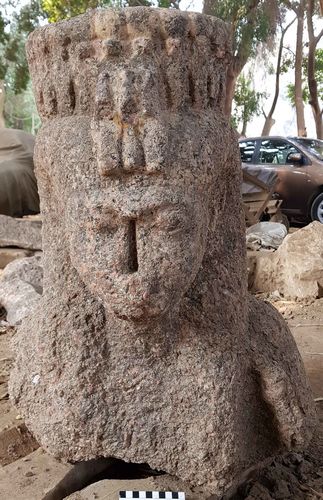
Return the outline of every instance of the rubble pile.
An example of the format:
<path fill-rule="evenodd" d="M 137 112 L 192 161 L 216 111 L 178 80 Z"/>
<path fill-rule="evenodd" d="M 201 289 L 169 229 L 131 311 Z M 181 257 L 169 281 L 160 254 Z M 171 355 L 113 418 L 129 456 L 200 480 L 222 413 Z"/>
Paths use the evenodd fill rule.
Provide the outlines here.
<path fill-rule="evenodd" d="M 323 225 L 317 221 L 312 223 L 288 235 L 276 251 L 271 253 L 267 252 L 254 252 L 249 254 L 250 274 L 252 274 L 250 281 L 252 291 L 257 292 L 273 292 L 277 290 L 284 298 L 299 299 L 306 299 L 323 297 L 323 247 L 322 243 L 323 239 Z"/>

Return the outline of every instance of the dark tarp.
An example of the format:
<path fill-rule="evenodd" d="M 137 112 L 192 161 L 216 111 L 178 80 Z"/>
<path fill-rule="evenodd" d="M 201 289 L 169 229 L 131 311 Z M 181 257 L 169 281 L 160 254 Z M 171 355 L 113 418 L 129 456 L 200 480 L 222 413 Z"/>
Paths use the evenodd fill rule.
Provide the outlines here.
<path fill-rule="evenodd" d="M 267 185 L 269 190 L 275 185 L 278 179 L 278 176 L 274 169 L 268 169 L 259 167 L 261 166 L 256 166 L 248 164 L 242 163 L 242 169 L 246 171 L 250 175 L 255 177 Z M 246 181 L 243 181 L 242 186 L 242 194 L 246 194 L 260 192 L 261 188 L 258 186 L 250 183 Z"/>
<path fill-rule="evenodd" d="M 39 213 L 39 199 L 36 180 L 34 173 L 33 154 L 34 144 L 35 140 L 33 136 L 20 130 L 0 128 L 0 214 L 17 217 Z"/>

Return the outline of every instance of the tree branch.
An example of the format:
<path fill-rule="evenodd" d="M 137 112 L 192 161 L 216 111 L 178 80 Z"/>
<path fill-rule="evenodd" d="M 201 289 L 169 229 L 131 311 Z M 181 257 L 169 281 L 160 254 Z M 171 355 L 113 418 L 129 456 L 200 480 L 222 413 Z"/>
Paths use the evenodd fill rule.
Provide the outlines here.
<path fill-rule="evenodd" d="M 299 5 L 298 5 L 294 2 L 289 1 L 291 0 L 284 0 L 284 4 L 291 10 L 293 10 L 297 15 L 298 13 L 298 9 Z"/>
<path fill-rule="evenodd" d="M 280 79 L 282 59 L 284 38 L 288 30 L 296 20 L 297 16 L 281 31 L 281 36 L 278 53 L 276 69 L 275 86 L 275 92 L 270 110 L 267 116 L 265 115 L 266 120 L 263 131 L 262 135 L 265 135 L 265 131 L 268 127 L 268 125 L 272 119 L 275 110 L 279 95 L 280 89 Z"/>
<path fill-rule="evenodd" d="M 318 34 L 315 38 L 315 44 L 317 45 L 321 38 L 322 38 L 323 34 L 323 28 L 319 34 L 318 32 Z"/>

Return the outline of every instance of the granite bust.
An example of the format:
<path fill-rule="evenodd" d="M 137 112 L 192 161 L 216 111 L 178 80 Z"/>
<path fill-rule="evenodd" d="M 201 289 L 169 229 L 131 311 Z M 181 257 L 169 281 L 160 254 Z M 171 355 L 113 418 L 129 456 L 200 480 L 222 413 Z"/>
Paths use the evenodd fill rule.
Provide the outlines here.
<path fill-rule="evenodd" d="M 223 114 L 226 69 L 231 57 L 228 28 L 222 21 L 198 14 L 140 7 L 117 10 L 92 10 L 72 20 L 40 28 L 29 37 L 27 51 L 38 107 L 44 123 L 37 137 L 35 161 L 43 214 L 44 294 L 36 313 L 21 325 L 16 342 L 17 358 L 10 382 L 11 398 L 44 448 L 59 459 L 75 462 L 100 457 L 113 457 L 136 463 L 147 463 L 152 467 L 174 475 L 209 494 L 222 494 L 239 480 L 245 471 L 286 450 L 305 447 L 310 439 L 315 419 L 312 398 L 294 340 L 280 315 L 272 307 L 249 296 L 247 290 L 244 227 L 240 196 L 240 161 L 235 137 Z"/>

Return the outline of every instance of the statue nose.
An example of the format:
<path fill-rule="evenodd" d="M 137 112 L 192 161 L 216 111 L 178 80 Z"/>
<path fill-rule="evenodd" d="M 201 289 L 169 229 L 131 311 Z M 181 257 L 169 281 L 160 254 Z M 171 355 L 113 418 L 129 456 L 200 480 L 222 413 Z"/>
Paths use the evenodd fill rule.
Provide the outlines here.
<path fill-rule="evenodd" d="M 137 223 L 135 219 L 131 219 L 128 223 L 128 272 L 133 273 L 137 272 L 139 268 L 138 260 L 137 243 Z"/>

